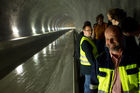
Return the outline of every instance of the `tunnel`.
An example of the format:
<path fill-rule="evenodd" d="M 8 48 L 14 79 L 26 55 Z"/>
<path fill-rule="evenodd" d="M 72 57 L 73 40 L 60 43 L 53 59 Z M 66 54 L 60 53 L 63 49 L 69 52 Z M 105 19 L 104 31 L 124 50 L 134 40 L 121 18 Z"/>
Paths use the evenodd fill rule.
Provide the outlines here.
<path fill-rule="evenodd" d="M 82 27 L 84 22 L 88 20 L 93 24 L 96 23 L 96 16 L 101 13 L 104 15 L 104 21 L 107 22 L 108 20 L 106 15 L 108 10 L 112 8 L 119 8 L 124 9 L 127 13 L 127 15 L 132 17 L 136 19 L 140 23 L 140 0 L 1 0 L 0 3 L 0 93 L 60 93 L 80 93 L 77 89 L 78 83 L 77 85 L 76 73 L 76 69 L 73 56 L 74 51 L 75 35 L 82 31 Z M 22 71 L 24 66 L 25 71 Z"/>

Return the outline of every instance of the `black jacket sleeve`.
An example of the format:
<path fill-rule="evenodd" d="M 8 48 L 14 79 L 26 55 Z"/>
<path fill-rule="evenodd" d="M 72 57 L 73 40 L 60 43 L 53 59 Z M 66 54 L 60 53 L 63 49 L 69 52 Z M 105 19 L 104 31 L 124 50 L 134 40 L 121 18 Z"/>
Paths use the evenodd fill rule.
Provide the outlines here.
<path fill-rule="evenodd" d="M 84 51 L 88 60 L 91 64 L 92 65 L 94 65 L 95 59 L 95 58 L 92 52 L 93 48 L 92 46 L 88 41 L 84 40 L 81 46 L 83 51 Z"/>

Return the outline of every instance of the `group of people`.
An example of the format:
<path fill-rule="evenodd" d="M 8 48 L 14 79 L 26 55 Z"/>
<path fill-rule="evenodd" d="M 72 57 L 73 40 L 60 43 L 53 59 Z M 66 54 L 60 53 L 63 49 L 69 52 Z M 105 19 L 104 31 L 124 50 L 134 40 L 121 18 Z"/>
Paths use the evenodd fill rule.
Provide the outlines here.
<path fill-rule="evenodd" d="M 93 30 L 91 24 L 88 20 L 84 23 L 83 30 L 80 34 L 79 45 L 79 49 L 80 73 L 85 77 L 84 86 L 84 93 L 140 93 L 140 41 L 140 28 L 138 23 L 134 18 L 130 17 L 128 17 L 126 13 L 123 9 L 115 8 L 114 9 L 110 9 L 107 14 L 108 20 L 110 22 L 106 23 L 103 21 L 105 17 L 101 14 L 100 14 L 96 17 L 96 21 L 97 23 L 93 25 Z"/>

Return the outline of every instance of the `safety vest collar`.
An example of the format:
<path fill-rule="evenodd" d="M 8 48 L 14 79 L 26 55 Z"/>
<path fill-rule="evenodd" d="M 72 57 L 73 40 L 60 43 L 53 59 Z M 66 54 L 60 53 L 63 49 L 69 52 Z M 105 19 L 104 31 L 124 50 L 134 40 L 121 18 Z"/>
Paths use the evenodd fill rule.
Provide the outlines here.
<path fill-rule="evenodd" d="M 101 62 L 103 62 L 103 63 L 99 63 L 98 65 L 103 68 L 115 69 L 115 67 L 114 67 L 114 63 L 112 62 L 110 55 L 108 51 L 105 52 L 98 57 L 97 60 L 100 60 L 101 59 L 102 61 Z M 103 57 L 105 58 L 105 60 L 102 60 Z M 104 65 L 103 63 L 105 63 Z M 100 61 L 99 61 L 100 62 Z"/>
<path fill-rule="evenodd" d="M 132 58 L 132 54 L 128 52 L 128 51 L 124 49 L 122 55 L 121 61 L 119 65 L 120 66 L 124 66 L 129 64 L 133 64 L 128 62 L 137 62 L 135 60 L 138 58 L 136 57 L 135 56 L 136 59 L 134 59 L 134 56 Z M 108 65 L 111 67 L 115 68 L 114 65 L 114 64 L 111 59 L 110 52 L 109 54 L 109 50 L 106 46 L 105 50 L 106 56 L 106 62 L 108 62 Z M 130 57 L 130 55 L 131 55 L 131 56 Z M 130 61 L 130 60 L 131 60 L 132 61 Z"/>

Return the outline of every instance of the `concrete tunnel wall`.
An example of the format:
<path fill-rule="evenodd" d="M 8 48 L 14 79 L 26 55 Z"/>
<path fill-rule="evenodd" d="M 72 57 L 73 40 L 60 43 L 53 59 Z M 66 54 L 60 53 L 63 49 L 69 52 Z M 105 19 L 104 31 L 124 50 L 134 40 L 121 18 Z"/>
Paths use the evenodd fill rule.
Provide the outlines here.
<path fill-rule="evenodd" d="M 65 33 L 69 31 L 70 30 L 64 30 L 62 31 L 61 31 L 57 32 L 59 31 L 51 32 L 46 34 L 35 36 L 31 36 L 27 38 L 16 40 L 8 41 L 4 41 L 0 43 L 0 79 L 1 79 L 16 67 L 21 64 L 27 61 L 27 60 L 38 52 L 45 47 L 55 40 L 59 37 Z"/>
<path fill-rule="evenodd" d="M 1 76 L 0 74 L 0 79 L 2 78 L 18 65 L 25 61 L 45 46 L 51 42 L 49 38 L 53 38 L 51 40 L 55 39 L 57 39 L 53 37 L 54 35 L 58 37 L 64 33 L 61 30 L 71 29 L 76 28 L 76 31 L 80 31 L 82 26 L 83 26 L 84 21 L 88 20 L 92 22 L 92 24 L 94 24 L 96 19 L 95 20 L 96 16 L 100 13 L 103 13 L 105 17 L 105 21 L 107 22 L 107 18 L 106 15 L 107 11 L 111 8 L 120 8 L 124 9 L 127 13 L 128 16 L 132 16 L 140 22 L 140 0 L 0 0 L 0 41 L 4 41 L 5 42 L 0 42 L 0 64 L 1 68 L 0 70 Z M 7 41 L 7 40 L 20 37 L 25 37 L 28 36 L 32 36 L 25 39 L 15 41 L 11 42 Z M 31 37 L 38 34 L 42 34 L 38 37 Z M 19 59 L 13 60 L 17 57 L 15 56 L 19 56 Z M 50 34 L 46 34 L 46 32 L 51 32 Z M 4 72 L 6 68 L 7 70 L 8 68 L 7 72 Z M 27 54 L 31 54 L 27 56 L 26 57 Z M 15 55 L 12 54 L 14 53 Z"/>
<path fill-rule="evenodd" d="M 116 8 L 116 7 L 124 9 L 127 13 L 130 16 L 135 17 L 140 23 L 139 15 L 140 17 L 140 0 L 0 0 L 0 40 L 6 40 L 12 38 L 27 36 L 29 36 L 37 34 L 43 34 L 46 32 L 54 31 L 58 31 L 64 29 L 69 29 L 66 27 L 76 27 L 77 31 L 79 31 L 80 30 L 82 26 L 84 21 L 88 20 L 92 22 L 94 25 L 96 16 L 100 13 L 103 13 L 105 16 L 105 21 L 107 21 L 106 14 L 107 11 L 111 8 Z"/>

